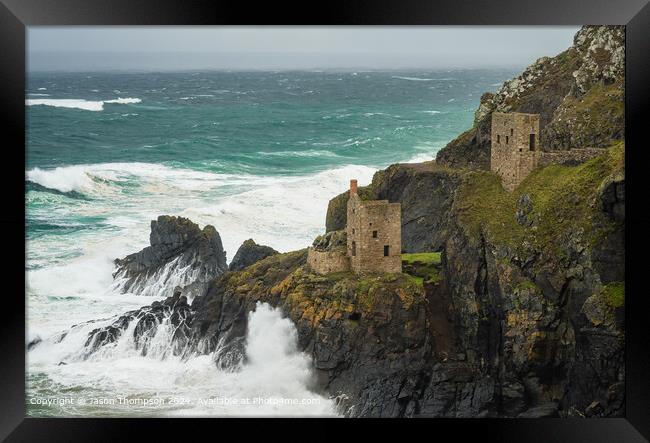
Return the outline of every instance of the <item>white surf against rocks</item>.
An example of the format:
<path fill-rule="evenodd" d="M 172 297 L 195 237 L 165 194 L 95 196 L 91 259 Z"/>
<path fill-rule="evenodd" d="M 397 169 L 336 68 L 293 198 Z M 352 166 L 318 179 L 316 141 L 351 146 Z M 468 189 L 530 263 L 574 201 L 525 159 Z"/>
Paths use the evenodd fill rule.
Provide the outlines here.
<path fill-rule="evenodd" d="M 71 330 L 62 341 L 56 343 L 54 337 L 39 344 L 29 354 L 30 373 L 46 372 L 50 383 L 70 393 L 71 404 L 62 405 L 57 412 L 63 415 L 150 416 L 182 415 L 187 416 L 309 416 L 336 416 L 335 400 L 315 392 L 310 357 L 297 349 L 297 332 L 294 324 L 269 304 L 258 303 L 255 310 L 250 313 L 246 338 L 246 362 L 230 370 L 219 370 L 214 362 L 216 355 L 196 355 L 185 360 L 169 355 L 168 346 L 173 329 L 164 320 L 150 343 L 148 354 L 144 356 L 135 347 L 132 334 L 135 322 L 116 342 L 87 357 L 84 352 L 84 343 L 89 331 L 112 320 L 82 325 Z"/>

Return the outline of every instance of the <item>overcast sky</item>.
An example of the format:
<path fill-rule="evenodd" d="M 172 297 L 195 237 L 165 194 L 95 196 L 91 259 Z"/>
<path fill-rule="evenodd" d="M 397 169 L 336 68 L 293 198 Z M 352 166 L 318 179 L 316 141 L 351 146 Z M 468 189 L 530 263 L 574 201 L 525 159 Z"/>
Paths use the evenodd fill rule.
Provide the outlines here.
<path fill-rule="evenodd" d="M 522 67 L 542 56 L 553 56 L 569 47 L 578 28 L 573 26 L 546 27 L 318 27 L 209 27 L 29 27 L 27 45 L 29 71 L 55 70 L 76 71 L 105 70 L 142 70 L 147 71 L 221 69 L 397 69 L 416 68 L 429 69 L 459 67 Z"/>

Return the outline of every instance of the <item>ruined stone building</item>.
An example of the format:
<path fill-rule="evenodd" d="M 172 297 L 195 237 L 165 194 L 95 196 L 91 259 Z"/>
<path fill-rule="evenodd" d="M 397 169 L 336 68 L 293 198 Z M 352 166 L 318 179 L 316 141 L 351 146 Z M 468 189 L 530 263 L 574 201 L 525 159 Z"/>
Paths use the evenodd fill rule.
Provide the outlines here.
<path fill-rule="evenodd" d="M 512 191 L 537 167 L 555 164 L 574 166 L 602 154 L 605 151 L 601 148 L 573 148 L 569 150 L 555 151 L 542 151 L 540 135 L 540 114 L 512 113 L 503 113 L 493 112 L 492 116 L 491 135 L 491 170 L 495 172 L 501 176 L 504 189 Z"/>
<path fill-rule="evenodd" d="M 501 176 L 504 188 L 509 191 L 514 190 L 538 164 L 541 154 L 539 133 L 540 129 L 539 124 L 540 118 L 539 114 L 511 113 L 500 113 L 494 112 L 492 116 L 491 137 L 491 170 L 495 172 Z"/>
<path fill-rule="evenodd" d="M 345 231 L 333 232 L 317 239 L 308 251 L 307 263 L 312 270 L 321 274 L 351 270 L 356 273 L 401 273 L 401 205 L 397 203 L 391 203 L 387 200 L 361 200 L 357 192 L 357 180 L 351 180 L 347 208 L 347 223 Z"/>
<path fill-rule="evenodd" d="M 351 268 L 355 273 L 378 272 L 401 272 L 401 205 L 397 203 L 391 203 L 387 200 L 362 201 L 357 192 L 357 180 L 351 180 L 347 210 L 347 254 L 350 258 Z"/>

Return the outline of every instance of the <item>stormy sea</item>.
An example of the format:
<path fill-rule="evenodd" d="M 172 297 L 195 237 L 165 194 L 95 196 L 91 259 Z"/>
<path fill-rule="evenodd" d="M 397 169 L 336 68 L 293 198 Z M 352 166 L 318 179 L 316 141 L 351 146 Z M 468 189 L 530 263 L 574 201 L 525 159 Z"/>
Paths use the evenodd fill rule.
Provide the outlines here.
<path fill-rule="evenodd" d="M 229 261 L 241 243 L 249 238 L 282 252 L 305 248 L 323 231 L 328 200 L 346 189 L 350 178 L 357 178 L 361 186 L 368 184 L 374 172 L 393 163 L 428 161 L 449 141 L 471 126 L 481 93 L 495 90 L 517 71 L 513 69 L 480 70 L 332 72 L 32 73 L 28 76 L 27 104 L 26 225 L 26 343 L 41 342 L 28 351 L 26 407 L 30 416 L 287 415 L 337 415 L 335 401 L 314 390 L 310 357 L 297 350 L 295 325 L 277 310 L 261 303 L 249 316 L 245 363 L 228 371 L 215 366 L 213 354 L 176 358 L 163 349 L 171 327 L 159 328 L 145 357 L 135 349 L 131 334 L 124 334 L 116 344 L 88 357 L 84 349 L 89 330 L 111 323 L 118 315 L 171 295 L 153 286 L 145 295 L 123 294 L 114 286 L 114 260 L 148 246 L 150 221 L 162 214 L 185 216 L 201 226 L 211 224 L 219 231 Z M 179 277 L 165 274 L 165 281 Z"/>

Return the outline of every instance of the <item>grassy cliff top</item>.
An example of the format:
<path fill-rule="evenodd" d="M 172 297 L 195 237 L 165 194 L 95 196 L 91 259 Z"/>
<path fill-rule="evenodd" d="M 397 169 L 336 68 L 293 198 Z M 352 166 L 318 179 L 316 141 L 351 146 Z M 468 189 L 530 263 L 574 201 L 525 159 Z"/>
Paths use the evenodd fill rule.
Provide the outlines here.
<path fill-rule="evenodd" d="M 571 231 L 579 231 L 585 234 L 590 246 L 612 226 L 612 222 L 603 214 L 600 193 L 604 185 L 610 180 L 624 178 L 624 142 L 619 142 L 605 150 L 603 154 L 577 166 L 551 165 L 536 169 L 511 193 L 504 190 L 497 175 L 489 171 L 474 171 L 468 172 L 459 192 L 454 208 L 462 224 L 474 235 L 482 233 L 496 244 L 505 244 L 516 248 L 526 244 L 540 251 L 564 241 L 564 237 Z"/>
<path fill-rule="evenodd" d="M 221 278 L 226 290 L 250 302 L 265 301 L 283 304 L 293 317 L 307 319 L 313 326 L 324 319 L 341 318 L 370 315 L 379 312 L 385 312 L 393 307 L 399 306 L 407 310 L 416 309 L 424 303 L 424 290 L 421 278 L 405 274 L 392 274 L 358 275 L 351 272 L 342 272 L 320 275 L 309 272 L 304 266 L 306 258 L 306 249 L 267 257 L 241 271 L 226 274 Z"/>
<path fill-rule="evenodd" d="M 437 265 L 441 263 L 441 252 L 425 252 L 423 253 L 408 253 L 402 254 L 402 262 L 409 264 L 417 263 Z"/>

